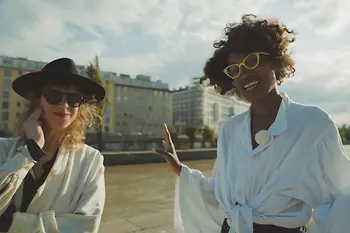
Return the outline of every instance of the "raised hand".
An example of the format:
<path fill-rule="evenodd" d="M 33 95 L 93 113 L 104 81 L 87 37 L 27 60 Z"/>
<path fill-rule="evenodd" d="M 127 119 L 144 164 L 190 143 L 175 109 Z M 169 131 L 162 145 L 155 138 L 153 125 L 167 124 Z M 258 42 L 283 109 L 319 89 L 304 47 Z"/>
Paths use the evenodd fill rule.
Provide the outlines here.
<path fill-rule="evenodd" d="M 40 118 L 41 112 L 42 111 L 41 108 L 38 108 L 30 115 L 28 119 L 24 122 L 23 127 L 24 132 L 27 138 L 28 139 L 32 139 L 37 143 L 40 148 L 43 148 L 45 141 L 44 135 Z"/>
<path fill-rule="evenodd" d="M 177 155 L 174 144 L 172 141 L 171 137 L 166 124 L 163 124 L 163 130 L 162 128 L 163 134 L 163 142 L 162 140 L 163 145 L 163 149 L 158 149 L 156 148 L 152 150 L 155 153 L 164 157 L 164 158 L 167 162 L 170 169 L 172 171 L 179 176 L 180 176 L 182 165 Z"/>

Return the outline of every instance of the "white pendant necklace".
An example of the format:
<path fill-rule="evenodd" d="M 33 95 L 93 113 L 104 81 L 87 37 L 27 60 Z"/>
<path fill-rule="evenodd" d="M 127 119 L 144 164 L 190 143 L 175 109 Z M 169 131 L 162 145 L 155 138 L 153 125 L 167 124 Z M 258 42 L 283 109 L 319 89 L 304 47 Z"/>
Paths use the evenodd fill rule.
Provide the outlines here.
<path fill-rule="evenodd" d="M 270 135 L 268 131 L 266 130 L 261 130 L 255 134 L 255 140 L 258 144 L 260 146 L 267 144 L 270 140 Z"/>

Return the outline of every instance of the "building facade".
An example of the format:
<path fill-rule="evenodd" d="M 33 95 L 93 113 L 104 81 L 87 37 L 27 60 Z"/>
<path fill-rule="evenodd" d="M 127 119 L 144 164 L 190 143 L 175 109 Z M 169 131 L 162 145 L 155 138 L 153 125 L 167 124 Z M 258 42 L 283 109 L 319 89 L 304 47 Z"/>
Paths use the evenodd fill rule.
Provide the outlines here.
<path fill-rule="evenodd" d="M 3 56 L 0 56 L 0 91 L 1 89 L 0 103 L 2 107 L 0 111 L 1 112 L 0 119 L 0 127 L 2 131 L 9 132 L 13 132 L 18 125 L 18 120 L 21 112 L 23 112 L 25 106 L 25 102 L 23 98 L 16 94 L 12 89 L 12 82 L 18 77 L 26 73 L 36 71 L 41 69 L 46 63 L 27 60 L 26 58 L 15 58 Z"/>
<path fill-rule="evenodd" d="M 136 78 L 132 78 L 128 75 L 124 74 L 117 75 L 112 73 L 104 73 L 103 75 L 104 79 L 113 80 L 108 86 L 109 90 L 108 104 L 105 115 L 105 130 L 113 134 L 124 135 L 138 135 L 161 136 L 162 132 L 162 123 L 166 123 L 168 124 L 172 122 L 172 99 L 171 92 L 167 84 L 160 81 L 152 81 L 150 76 L 141 75 L 137 75 Z"/>
<path fill-rule="evenodd" d="M 230 117 L 245 111 L 249 108 L 248 104 L 233 97 L 222 96 L 213 89 L 215 88 L 208 87 L 204 87 L 198 82 L 199 78 L 193 78 L 191 84 L 185 88 L 182 88 L 172 91 L 173 107 L 173 123 L 176 129 L 180 133 L 184 133 L 187 126 L 194 126 L 200 130 L 205 126 L 208 126 L 218 133 L 221 124 Z"/>
<path fill-rule="evenodd" d="M 103 79 L 105 80 L 107 87 L 107 106 L 105 110 L 104 129 L 106 133 L 122 135 L 146 135 L 160 136 L 163 122 L 168 124 L 172 122 L 172 101 L 171 92 L 167 84 L 160 81 L 152 81 L 150 76 L 138 75 L 133 79 L 128 75 L 101 71 Z M 3 93 L 0 97 L 1 106 L 0 115 L 0 129 L 6 132 L 13 133 L 16 127 L 19 115 L 24 109 L 26 103 L 24 99 L 16 94 L 11 88 L 13 80 L 25 73 L 41 70 L 47 63 L 43 62 L 29 60 L 25 58 L 17 58 L 0 56 L 0 89 Z M 77 67 L 79 74 L 86 76 L 86 67 L 79 65 Z M 95 132 L 95 128 L 91 127 L 86 132 Z"/>

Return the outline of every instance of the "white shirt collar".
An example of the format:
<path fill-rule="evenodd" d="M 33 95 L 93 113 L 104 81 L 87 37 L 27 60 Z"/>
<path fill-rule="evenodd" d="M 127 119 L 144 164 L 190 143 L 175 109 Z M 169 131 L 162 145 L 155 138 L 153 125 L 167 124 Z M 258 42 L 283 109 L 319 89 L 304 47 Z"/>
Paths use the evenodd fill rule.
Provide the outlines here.
<path fill-rule="evenodd" d="M 287 128 L 288 127 L 287 118 L 287 112 L 289 107 L 292 102 L 286 93 L 282 92 L 280 94 L 282 98 L 278 112 L 274 122 L 272 124 L 267 131 L 271 134 L 269 135 L 279 135 L 283 133 Z M 251 114 L 251 108 L 249 108 L 245 120 L 245 122 L 250 122 Z"/>

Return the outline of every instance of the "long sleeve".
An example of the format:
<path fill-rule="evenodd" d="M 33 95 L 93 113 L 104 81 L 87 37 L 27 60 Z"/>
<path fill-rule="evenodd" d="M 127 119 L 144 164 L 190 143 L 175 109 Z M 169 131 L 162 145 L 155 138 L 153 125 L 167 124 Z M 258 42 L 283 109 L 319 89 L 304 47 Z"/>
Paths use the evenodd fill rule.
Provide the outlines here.
<path fill-rule="evenodd" d="M 87 176 L 85 187 L 76 207 L 74 213 L 64 214 L 59 214 L 52 210 L 44 211 L 37 214 L 16 212 L 11 227 L 7 233 L 24 232 L 30 233 L 35 232 L 45 232 L 56 233 L 60 232 L 71 233 L 88 232 L 97 233 L 99 228 L 100 223 L 105 201 L 105 186 L 104 173 L 103 158 L 101 154 L 98 154 L 93 162 L 94 166 L 90 170 L 90 172 Z"/>
<path fill-rule="evenodd" d="M 345 198 L 350 204 L 350 193 L 346 194 L 348 187 L 350 184 L 350 159 L 345 153 L 338 130 L 335 125 L 331 125 L 322 136 L 320 141 L 317 145 L 318 157 L 320 172 L 322 178 L 320 183 L 324 184 L 324 191 L 322 195 L 328 201 L 322 205 L 315 207 L 312 218 L 313 222 L 313 226 L 311 227 L 309 232 L 327 232 L 335 233 L 339 232 L 335 229 L 342 229 L 340 232 L 344 232 L 345 227 L 339 228 L 340 225 L 347 225 L 346 229 L 350 229 L 350 221 L 344 217 L 348 214 L 348 209 L 344 212 L 343 204 L 340 207 L 339 203 L 344 203 Z"/>
<path fill-rule="evenodd" d="M 181 171 L 180 177 L 177 178 L 177 182 L 175 192 L 174 223 L 175 230 L 179 233 L 193 233 L 216 232 L 220 232 L 221 226 L 224 219 L 224 215 L 219 208 L 219 204 L 216 199 L 214 189 L 214 180 L 217 169 L 218 161 L 216 161 L 213 172 L 213 177 L 209 179 L 204 176 L 200 171 L 190 168 L 184 165 Z M 219 136 L 218 147 L 218 158 L 222 144 L 221 138 Z"/>
<path fill-rule="evenodd" d="M 10 152 L 8 149 L 6 149 L 5 141 L 2 141 L 0 145 L 0 216 L 2 215 L 9 205 L 12 199 L 12 198 L 23 181 L 24 178 L 28 172 L 34 165 L 34 161 L 31 157 L 27 148 L 24 146 L 18 148 L 13 156 L 9 156 Z M 9 139 L 2 139 L 5 140 L 11 140 Z M 13 150 L 13 148 L 10 149 Z"/>

